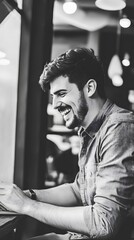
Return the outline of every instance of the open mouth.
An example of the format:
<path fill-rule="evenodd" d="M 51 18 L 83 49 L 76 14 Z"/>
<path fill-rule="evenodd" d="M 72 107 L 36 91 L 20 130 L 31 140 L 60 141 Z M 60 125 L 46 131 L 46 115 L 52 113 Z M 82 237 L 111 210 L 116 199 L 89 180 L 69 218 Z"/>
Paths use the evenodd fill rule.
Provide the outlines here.
<path fill-rule="evenodd" d="M 69 112 L 70 114 L 71 108 L 69 107 L 65 107 L 67 108 L 63 107 L 65 108 L 61 107 L 60 106 L 59 111 L 63 117 L 67 115 Z"/>

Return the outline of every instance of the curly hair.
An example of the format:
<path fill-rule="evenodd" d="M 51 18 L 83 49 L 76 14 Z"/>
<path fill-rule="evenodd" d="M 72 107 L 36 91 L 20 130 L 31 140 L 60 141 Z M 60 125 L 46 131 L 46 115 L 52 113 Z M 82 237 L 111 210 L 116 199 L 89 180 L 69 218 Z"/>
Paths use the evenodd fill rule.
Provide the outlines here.
<path fill-rule="evenodd" d="M 39 83 L 44 91 L 48 90 L 50 87 L 50 82 L 51 82 L 55 79 L 60 76 L 66 76 L 69 78 L 69 82 L 74 83 L 77 85 L 79 90 L 82 90 L 85 85 L 88 81 L 89 79 L 93 79 L 96 81 L 97 85 L 97 91 L 100 97 L 105 98 L 104 87 L 104 74 L 102 64 L 98 58 L 94 55 L 94 53 L 93 49 L 81 48 L 77 48 L 75 49 L 71 49 L 61 55 L 44 66 L 44 69 L 42 74 L 40 77 Z"/>

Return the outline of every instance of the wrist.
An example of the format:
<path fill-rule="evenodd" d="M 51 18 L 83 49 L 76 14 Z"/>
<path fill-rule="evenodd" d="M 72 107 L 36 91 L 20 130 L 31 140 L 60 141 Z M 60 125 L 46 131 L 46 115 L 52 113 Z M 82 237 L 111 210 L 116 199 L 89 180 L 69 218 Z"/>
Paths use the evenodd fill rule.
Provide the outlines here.
<path fill-rule="evenodd" d="M 35 191 L 33 189 L 29 189 L 29 194 L 31 199 L 33 200 L 37 200 L 37 197 Z"/>

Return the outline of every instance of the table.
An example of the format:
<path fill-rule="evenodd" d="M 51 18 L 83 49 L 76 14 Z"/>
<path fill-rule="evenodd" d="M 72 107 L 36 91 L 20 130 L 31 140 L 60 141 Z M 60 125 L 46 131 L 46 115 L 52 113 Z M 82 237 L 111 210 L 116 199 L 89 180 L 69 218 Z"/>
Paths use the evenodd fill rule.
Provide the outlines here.
<path fill-rule="evenodd" d="M 0 215 L 0 240 L 15 240 L 15 237 L 16 229 L 18 226 L 23 217 L 24 216 L 18 215 L 9 215 L 5 214 L 7 215 Z"/>

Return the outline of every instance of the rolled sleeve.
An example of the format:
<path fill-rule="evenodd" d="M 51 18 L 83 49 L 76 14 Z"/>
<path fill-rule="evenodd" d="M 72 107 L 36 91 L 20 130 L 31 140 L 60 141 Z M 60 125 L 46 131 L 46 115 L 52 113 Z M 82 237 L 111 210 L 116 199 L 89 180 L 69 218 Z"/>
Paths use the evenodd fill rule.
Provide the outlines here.
<path fill-rule="evenodd" d="M 75 178 L 75 181 L 74 182 L 70 184 L 75 195 L 77 199 L 78 203 L 78 205 L 80 205 L 81 207 L 82 203 L 80 192 L 79 178 L 79 174 L 78 172 Z"/>
<path fill-rule="evenodd" d="M 96 190 L 94 198 L 94 204 L 86 207 L 84 210 L 84 219 L 89 231 L 89 236 L 92 238 L 102 238 L 106 237 L 111 238 L 118 233 L 121 229 L 123 223 L 131 210 L 132 206 L 134 203 L 134 123 L 119 122 L 121 123 L 111 124 L 109 128 L 105 129 L 104 133 L 99 144 L 99 152 L 100 156 L 99 157 L 100 161 L 97 163 L 96 184 Z"/>

